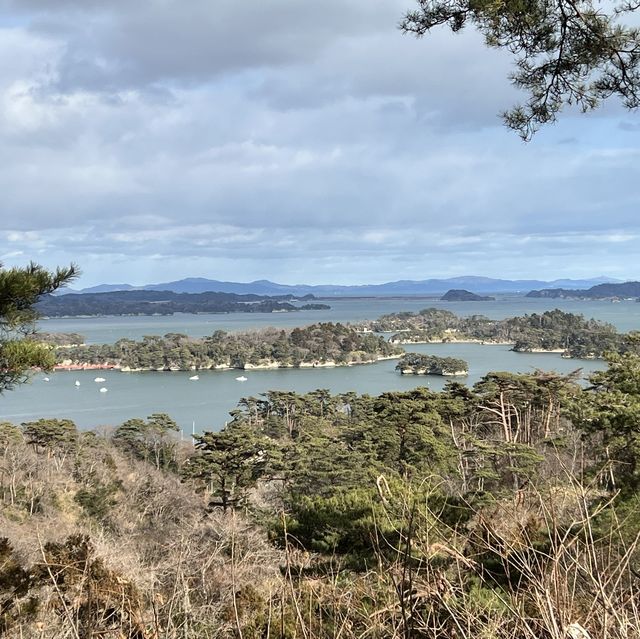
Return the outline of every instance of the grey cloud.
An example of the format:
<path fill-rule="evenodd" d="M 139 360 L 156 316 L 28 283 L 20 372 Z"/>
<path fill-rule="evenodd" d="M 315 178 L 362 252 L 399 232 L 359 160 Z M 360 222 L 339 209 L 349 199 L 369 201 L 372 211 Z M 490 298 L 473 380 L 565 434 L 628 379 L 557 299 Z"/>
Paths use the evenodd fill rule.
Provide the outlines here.
<path fill-rule="evenodd" d="M 494 275 L 545 275 L 613 273 L 620 255 L 631 265 L 638 256 L 637 148 L 614 119 L 567 120 L 526 146 L 497 125 L 495 113 L 515 98 L 504 78 L 509 63 L 485 50 L 473 32 L 457 38 L 443 32 L 421 43 L 401 36 L 394 27 L 403 1 L 310 4 L 281 0 L 271 3 L 220 4 L 214 21 L 210 2 L 192 0 L 190 13 L 170 0 L 149 11 L 150 3 L 20 2 L 28 27 L 10 28 L 10 38 L 0 39 L 0 60 L 20 55 L 19 65 L 0 64 L 0 255 L 17 263 L 33 256 L 51 264 L 77 259 L 91 278 L 153 280 L 193 275 L 247 279 L 263 276 L 281 280 L 358 281 L 472 272 Z M 178 8 L 185 16 L 171 21 Z M 557 144 L 570 137 L 574 144 Z"/>
<path fill-rule="evenodd" d="M 348 3 L 332 0 L 322 3 L 303 3 L 292 0 L 255 1 L 240 3 L 230 0 L 190 0 L 186 3 L 173 0 L 161 3 L 141 0 L 135 3 L 66 2 L 53 4 L 42 2 L 19 3 L 21 8 L 32 11 L 32 26 L 36 31 L 64 39 L 67 43 L 67 50 L 60 69 L 60 82 L 63 87 L 119 87 L 166 81 L 180 82 L 201 80 L 226 72 L 290 64 L 311 59 L 331 42 L 376 29 L 387 29 L 399 19 L 403 3 L 378 0 L 355 0 Z"/>

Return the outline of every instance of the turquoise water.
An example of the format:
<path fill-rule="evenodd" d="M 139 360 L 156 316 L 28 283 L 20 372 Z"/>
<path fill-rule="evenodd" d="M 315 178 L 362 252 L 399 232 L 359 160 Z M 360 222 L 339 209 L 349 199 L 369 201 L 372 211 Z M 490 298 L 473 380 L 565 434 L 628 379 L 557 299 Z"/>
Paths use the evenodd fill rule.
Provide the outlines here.
<path fill-rule="evenodd" d="M 273 390 L 292 390 L 300 393 L 324 387 L 334 393 L 352 391 L 375 394 L 390 390 L 404 390 L 423 385 L 439 391 L 446 380 L 438 377 L 400 376 L 394 369 L 396 362 L 392 360 L 375 364 L 333 369 L 268 370 L 244 373 L 247 382 L 236 381 L 240 371 L 220 371 L 200 372 L 198 381 L 188 380 L 192 373 L 174 372 L 127 373 L 90 371 L 84 372 L 60 372 L 49 374 L 50 382 L 43 382 L 44 375 L 36 375 L 32 382 L 4 395 L 0 400 L 0 417 L 17 423 L 42 417 L 72 418 L 82 428 L 119 424 L 130 417 L 144 417 L 154 412 L 165 412 L 171 415 L 188 434 L 195 424 L 196 431 L 221 428 L 240 398 Z M 483 314 L 496 319 L 557 308 L 610 322 L 623 332 L 640 328 L 640 304 L 633 302 L 618 303 L 528 299 L 523 297 L 503 297 L 493 302 L 442 302 L 428 298 L 330 300 L 331 310 L 267 314 L 178 315 L 165 317 L 121 317 L 47 320 L 40 323 L 42 330 L 54 332 L 80 332 L 92 343 L 109 343 L 123 337 L 138 339 L 145 335 L 181 332 L 194 336 L 208 335 L 216 330 L 237 331 L 269 326 L 294 327 L 321 321 L 345 322 L 376 318 L 382 314 L 399 311 L 414 311 L 430 306 L 449 309 L 460 315 Z M 466 382 L 472 384 L 489 371 L 531 372 L 537 368 L 567 372 L 583 366 L 585 374 L 604 367 L 602 362 L 564 359 L 555 354 L 521 354 L 511 352 L 508 346 L 469 344 L 408 345 L 407 350 L 461 358 L 469 361 L 470 369 Z M 104 383 L 93 382 L 97 376 L 106 378 Z M 99 387 L 107 388 L 108 392 L 100 394 Z"/>

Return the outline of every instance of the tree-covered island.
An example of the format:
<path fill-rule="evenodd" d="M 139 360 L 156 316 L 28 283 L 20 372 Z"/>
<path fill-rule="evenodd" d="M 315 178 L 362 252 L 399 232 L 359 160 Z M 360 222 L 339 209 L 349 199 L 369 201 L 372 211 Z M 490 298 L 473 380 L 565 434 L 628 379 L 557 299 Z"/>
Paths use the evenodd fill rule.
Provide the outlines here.
<path fill-rule="evenodd" d="M 469 367 L 467 362 L 463 359 L 448 357 L 442 357 L 431 355 L 415 353 L 405 353 L 395 367 L 401 374 L 453 376 L 458 376 L 467 375 Z"/>
<path fill-rule="evenodd" d="M 495 301 L 495 298 L 490 296 L 483 296 L 464 289 L 450 289 L 439 299 L 442 301 Z"/>
<path fill-rule="evenodd" d="M 305 296 L 304 301 L 312 301 L 297 307 L 291 302 L 296 300 L 293 295 L 267 296 L 248 294 L 244 295 L 218 292 L 188 293 L 177 293 L 170 291 L 136 290 L 99 293 L 68 294 L 56 296 L 45 295 L 35 306 L 39 314 L 46 317 L 98 316 L 113 315 L 172 315 L 176 313 L 222 313 L 239 312 L 252 313 L 293 312 L 301 310 L 327 310 L 330 306 L 315 302 L 313 296 Z"/>
<path fill-rule="evenodd" d="M 404 312 L 385 315 L 374 321 L 359 324 L 359 329 L 377 332 L 393 332 L 389 342 L 396 344 L 448 342 L 474 342 L 492 344 L 512 344 L 515 352 L 559 352 L 568 357 L 587 358 L 601 357 L 606 352 L 624 349 L 624 337 L 610 324 L 592 319 L 586 319 L 581 315 L 564 312 L 559 309 L 517 317 L 495 320 L 479 315 L 460 317 L 449 311 L 428 307 L 416 313 Z"/>
<path fill-rule="evenodd" d="M 361 333 L 342 324 L 322 323 L 290 330 L 268 328 L 253 332 L 231 333 L 216 331 L 213 335 L 202 338 L 193 338 L 181 333 L 170 333 L 163 336 L 146 336 L 140 341 L 122 339 L 111 345 L 95 345 L 67 346 L 56 349 L 57 367 L 61 369 L 84 368 L 112 368 L 127 371 L 155 370 L 160 371 L 223 369 L 244 369 L 341 366 L 375 362 L 381 359 L 399 357 L 404 349 L 372 333 Z"/>
<path fill-rule="evenodd" d="M 56 351 L 56 364 L 59 369 L 111 368 L 126 371 L 154 370 L 159 371 L 184 370 L 325 367 L 370 363 L 383 359 L 400 357 L 404 353 L 403 344 L 472 342 L 487 344 L 511 344 L 515 352 L 558 352 L 567 357 L 586 358 L 602 357 L 605 352 L 625 351 L 625 336 L 608 324 L 557 310 L 501 320 L 492 320 L 482 316 L 459 317 L 448 311 L 430 308 L 417 313 L 403 312 L 383 316 L 375 321 L 348 326 L 337 323 L 319 323 L 307 327 L 291 329 L 266 328 L 258 331 L 235 333 L 220 331 L 203 338 L 193 338 L 181 333 L 170 333 L 163 336 L 146 336 L 141 340 L 120 339 L 114 344 L 85 345 L 83 336 L 75 334 L 39 334 L 32 337 L 51 346 Z M 429 374 L 454 374 L 468 367 L 445 367 L 446 373 L 439 373 L 437 365 Z M 376 332 L 394 332 L 388 341 Z M 402 372 L 410 373 L 411 365 Z"/>

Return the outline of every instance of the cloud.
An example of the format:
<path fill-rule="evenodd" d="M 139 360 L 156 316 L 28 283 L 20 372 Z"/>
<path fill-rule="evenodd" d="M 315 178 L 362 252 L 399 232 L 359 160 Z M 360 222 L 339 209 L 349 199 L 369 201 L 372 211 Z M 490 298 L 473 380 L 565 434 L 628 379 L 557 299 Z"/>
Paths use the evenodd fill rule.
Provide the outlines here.
<path fill-rule="evenodd" d="M 568 118 L 526 146 L 502 128 L 495 114 L 518 98 L 506 80 L 510 61 L 486 48 L 472 31 L 453 36 L 443 30 L 420 42 L 400 34 L 395 26 L 408 2 L 374 0 L 312 4 L 288 0 L 244 3 L 166 0 L 162 2 L 0 0 L 9 19 L 0 26 L 0 254 L 7 263 L 33 257 L 49 264 L 74 260 L 84 266 L 86 285 L 114 279 L 141 282 L 195 275 L 232 279 L 267 277 L 284 281 L 367 281 L 466 273 L 524 276 L 589 275 L 597 271 L 616 275 L 634 262 L 640 227 L 635 183 L 640 150 L 628 132 L 630 117 Z"/>

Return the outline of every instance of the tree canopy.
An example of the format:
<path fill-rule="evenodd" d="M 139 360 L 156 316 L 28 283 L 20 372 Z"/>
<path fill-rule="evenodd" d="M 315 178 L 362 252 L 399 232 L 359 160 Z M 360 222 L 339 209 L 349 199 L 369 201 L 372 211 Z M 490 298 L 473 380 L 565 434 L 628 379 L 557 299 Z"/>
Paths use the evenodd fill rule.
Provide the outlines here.
<path fill-rule="evenodd" d="M 508 51 L 514 58 L 516 67 L 511 76 L 512 83 L 527 93 L 526 101 L 502 113 L 506 125 L 517 132 L 525 140 L 529 140 L 540 126 L 555 121 L 558 114 L 565 106 L 576 105 L 584 112 L 594 109 L 606 99 L 617 96 L 628 109 L 636 109 L 640 103 L 640 29 L 629 24 L 631 15 L 640 5 L 634 0 L 603 4 L 587 0 L 417 0 L 418 8 L 407 12 L 401 24 L 402 31 L 422 37 L 436 27 L 446 24 L 454 33 L 469 25 L 475 27 L 483 36 L 487 46 Z"/>
<path fill-rule="evenodd" d="M 65 268 L 59 268 L 52 272 L 33 262 L 27 266 L 4 269 L 0 263 L 0 393 L 24 381 L 28 370 L 35 367 L 46 369 L 52 367 L 55 362 L 55 355 L 50 347 L 34 341 L 23 339 L 28 335 L 34 332 L 37 313 L 33 307 L 42 295 L 49 294 L 68 283 L 78 275 L 78 268 L 73 264 Z"/>

